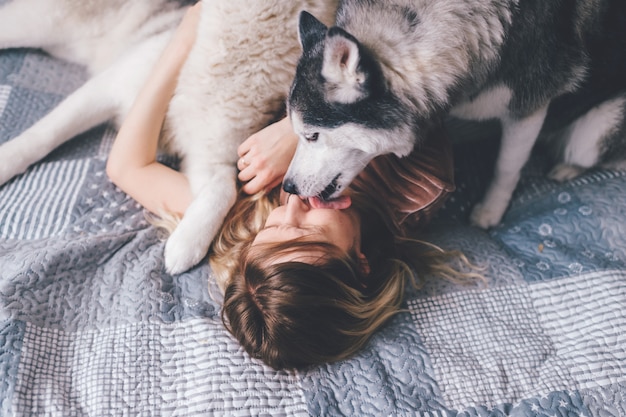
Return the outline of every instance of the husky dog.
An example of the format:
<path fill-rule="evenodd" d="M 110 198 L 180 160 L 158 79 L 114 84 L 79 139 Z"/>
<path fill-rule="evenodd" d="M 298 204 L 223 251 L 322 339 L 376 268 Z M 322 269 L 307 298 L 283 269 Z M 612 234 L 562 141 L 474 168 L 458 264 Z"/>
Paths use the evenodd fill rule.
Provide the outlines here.
<path fill-rule="evenodd" d="M 164 151 L 181 156 L 181 170 L 188 176 L 195 199 L 166 243 L 165 254 L 166 269 L 173 274 L 185 271 L 204 257 L 227 212 L 235 201 L 237 147 L 247 137 L 271 121 L 284 104 L 300 53 L 297 25 L 300 11 L 305 9 L 320 15 L 323 22 L 332 23 L 338 2 L 331 0 L 207 0 L 203 4 L 196 42 L 181 72 L 178 85 L 167 114 L 161 141 Z M 189 5 L 196 1 L 172 0 L 14 0 L 0 6 L 0 48 L 26 47 L 43 49 L 51 54 L 86 66 L 90 75 L 89 80 L 39 121 L 20 135 L 0 146 L 0 185 L 24 171 L 55 148 L 83 131 L 110 120 L 121 122 Z"/>
<path fill-rule="evenodd" d="M 507 207 L 523 167 L 543 127 L 549 129 L 561 160 L 551 174 L 554 179 L 566 180 L 597 164 L 620 168 L 626 158 L 626 2 L 619 0 L 341 0 L 335 26 L 329 28 L 304 12 L 300 20 L 300 40 L 303 51 L 288 101 L 289 114 L 300 141 L 282 186 L 286 191 L 330 200 L 339 195 L 366 164 L 377 155 L 388 153 L 404 156 L 419 146 L 426 132 L 448 114 L 472 120 L 500 119 L 502 127 L 501 147 L 493 179 L 482 202 L 474 208 L 470 221 L 484 228 L 498 224 Z"/>

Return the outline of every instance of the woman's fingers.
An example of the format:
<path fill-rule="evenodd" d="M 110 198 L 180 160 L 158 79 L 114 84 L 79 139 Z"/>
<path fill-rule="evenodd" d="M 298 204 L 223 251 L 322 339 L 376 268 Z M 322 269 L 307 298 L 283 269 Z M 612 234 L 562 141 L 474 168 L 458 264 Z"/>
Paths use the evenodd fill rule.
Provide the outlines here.
<path fill-rule="evenodd" d="M 280 184 L 294 154 L 298 138 L 293 132 L 289 119 L 285 118 L 280 121 L 272 124 L 252 135 L 241 144 L 237 150 L 239 158 L 237 164 L 239 172 L 238 178 L 242 182 L 247 182 L 242 189 L 247 193 L 255 193 L 262 190 L 267 190 Z"/>
<path fill-rule="evenodd" d="M 241 157 L 249 153 L 253 145 L 256 141 L 257 140 L 256 138 L 257 134 L 253 134 L 247 139 L 242 143 L 239 146 L 237 150 L 238 156 Z"/>
<path fill-rule="evenodd" d="M 263 158 L 260 157 L 253 159 L 249 153 L 238 159 L 237 163 L 237 167 L 239 170 L 238 179 L 244 184 L 242 188 L 245 193 L 254 194 L 260 191 L 265 190 L 269 191 L 280 184 L 282 180 L 282 175 L 275 173 L 271 168 L 267 168 Z"/>
<path fill-rule="evenodd" d="M 249 165 L 244 165 L 241 161 L 241 157 L 238 163 L 238 167 L 239 171 L 238 178 L 240 181 L 245 182 L 249 181 L 255 177 L 257 176 L 257 172 L 255 168 L 253 166 Z"/>
<path fill-rule="evenodd" d="M 237 167 L 239 171 L 241 171 L 248 167 L 250 164 L 249 160 L 245 156 L 241 156 L 238 160 L 237 163 Z"/>
<path fill-rule="evenodd" d="M 268 192 L 281 183 L 281 179 L 275 179 L 272 181 L 270 181 L 262 175 L 258 175 L 243 185 L 242 190 L 248 194 L 256 194 L 256 193 L 264 190 Z"/>

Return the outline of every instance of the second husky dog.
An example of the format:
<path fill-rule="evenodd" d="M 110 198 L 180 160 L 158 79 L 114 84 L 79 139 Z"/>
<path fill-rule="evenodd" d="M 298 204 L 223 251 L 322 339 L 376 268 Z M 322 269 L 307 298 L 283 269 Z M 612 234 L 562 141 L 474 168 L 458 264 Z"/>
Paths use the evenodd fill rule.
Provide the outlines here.
<path fill-rule="evenodd" d="M 328 28 L 307 13 L 301 16 L 300 37 L 303 51 L 288 102 L 293 126 L 300 139 L 295 156 L 282 185 L 288 192 L 331 199 L 340 194 L 364 166 L 377 155 L 390 152 L 402 157 L 419 145 L 425 131 L 449 112 L 461 118 L 480 120 L 497 118 L 501 121 L 503 135 L 494 177 L 482 202 L 475 207 L 471 217 L 472 223 L 485 228 L 498 224 L 507 207 L 523 167 L 543 127 L 560 134 L 556 143 L 561 163 L 550 173 L 554 179 L 568 179 L 597 164 L 620 167 L 626 157 L 626 3 L 620 0 L 343 0 L 338 7 L 336 26 Z"/>
<path fill-rule="evenodd" d="M 181 156 L 181 170 L 188 176 L 195 199 L 166 243 L 165 264 L 168 272 L 179 273 L 194 265 L 204 257 L 214 236 L 235 199 L 237 147 L 247 137 L 271 121 L 284 104 L 300 52 L 297 39 L 298 13 L 304 9 L 320 14 L 322 21 L 333 22 L 337 2 L 333 0 L 208 0 L 203 2 L 196 42 L 181 72 L 176 92 L 168 111 L 161 142 L 166 151 Z M 90 79 L 40 120 L 16 138 L 0 145 L 0 185 L 22 172 L 58 146 L 83 131 L 109 120 L 121 122 L 189 4 L 196 2 L 188 0 L 97 0 L 87 1 L 65 0 L 15 0 L 0 3 L 0 48 L 40 48 L 58 57 L 84 65 L 90 73 Z"/>

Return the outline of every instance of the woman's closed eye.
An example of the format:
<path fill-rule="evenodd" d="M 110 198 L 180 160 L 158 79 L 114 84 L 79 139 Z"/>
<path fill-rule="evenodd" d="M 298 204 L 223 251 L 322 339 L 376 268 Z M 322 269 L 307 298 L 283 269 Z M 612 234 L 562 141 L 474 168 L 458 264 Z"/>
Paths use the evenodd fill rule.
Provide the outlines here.
<path fill-rule="evenodd" d="M 310 236 L 324 236 L 324 230 L 319 226 L 296 226 L 279 224 L 281 225 L 271 225 L 267 226 L 260 231 L 259 231 L 255 240 L 259 242 L 262 241 L 283 241 Z"/>
<path fill-rule="evenodd" d="M 299 225 L 297 226 L 285 224 L 281 224 L 279 225 L 269 225 L 264 227 L 260 232 L 270 230 L 290 230 L 307 232 L 312 233 L 324 233 L 324 228 L 319 226 L 313 225 Z"/>

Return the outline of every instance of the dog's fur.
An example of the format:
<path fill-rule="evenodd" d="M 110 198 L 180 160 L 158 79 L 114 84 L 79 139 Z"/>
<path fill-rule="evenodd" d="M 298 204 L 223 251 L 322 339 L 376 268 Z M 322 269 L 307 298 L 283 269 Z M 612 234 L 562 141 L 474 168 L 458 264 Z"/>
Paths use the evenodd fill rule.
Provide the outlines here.
<path fill-rule="evenodd" d="M 433 123 L 438 123 L 449 113 L 457 117 L 478 120 L 496 118 L 501 121 L 503 134 L 494 177 L 483 201 L 472 211 L 471 222 L 485 228 L 498 224 L 507 207 L 524 165 L 542 128 L 556 145 L 561 161 L 550 174 L 555 179 L 566 180 L 597 164 L 621 168 L 626 154 L 626 2 L 617 0 L 342 0 L 338 8 L 336 25 L 329 29 L 309 15 L 303 13 L 300 23 L 300 40 L 303 50 L 288 102 L 289 113 L 300 141 L 282 187 L 289 192 L 331 199 L 341 193 L 364 166 L 375 156 L 386 153 L 403 156 L 419 145 Z"/>
<path fill-rule="evenodd" d="M 297 25 L 300 11 L 306 9 L 321 16 L 321 20 L 330 23 L 334 20 L 337 2 L 333 0 L 207 0 L 203 4 L 197 40 L 181 72 L 175 94 L 169 107 L 161 140 L 162 148 L 181 157 L 181 170 L 189 177 L 194 199 L 183 218 L 166 243 L 165 264 L 168 271 L 178 273 L 186 270 L 204 257 L 227 212 L 235 201 L 237 147 L 247 137 L 271 121 L 284 105 L 300 53 Z M 196 1 L 174 0 L 15 0 L 0 6 L 0 48 L 40 48 L 54 55 L 86 66 L 91 76 L 86 83 L 25 132 L 0 146 L 0 185 L 23 172 L 58 146 L 83 131 L 109 120 L 122 121 L 138 92 L 189 5 Z"/>

